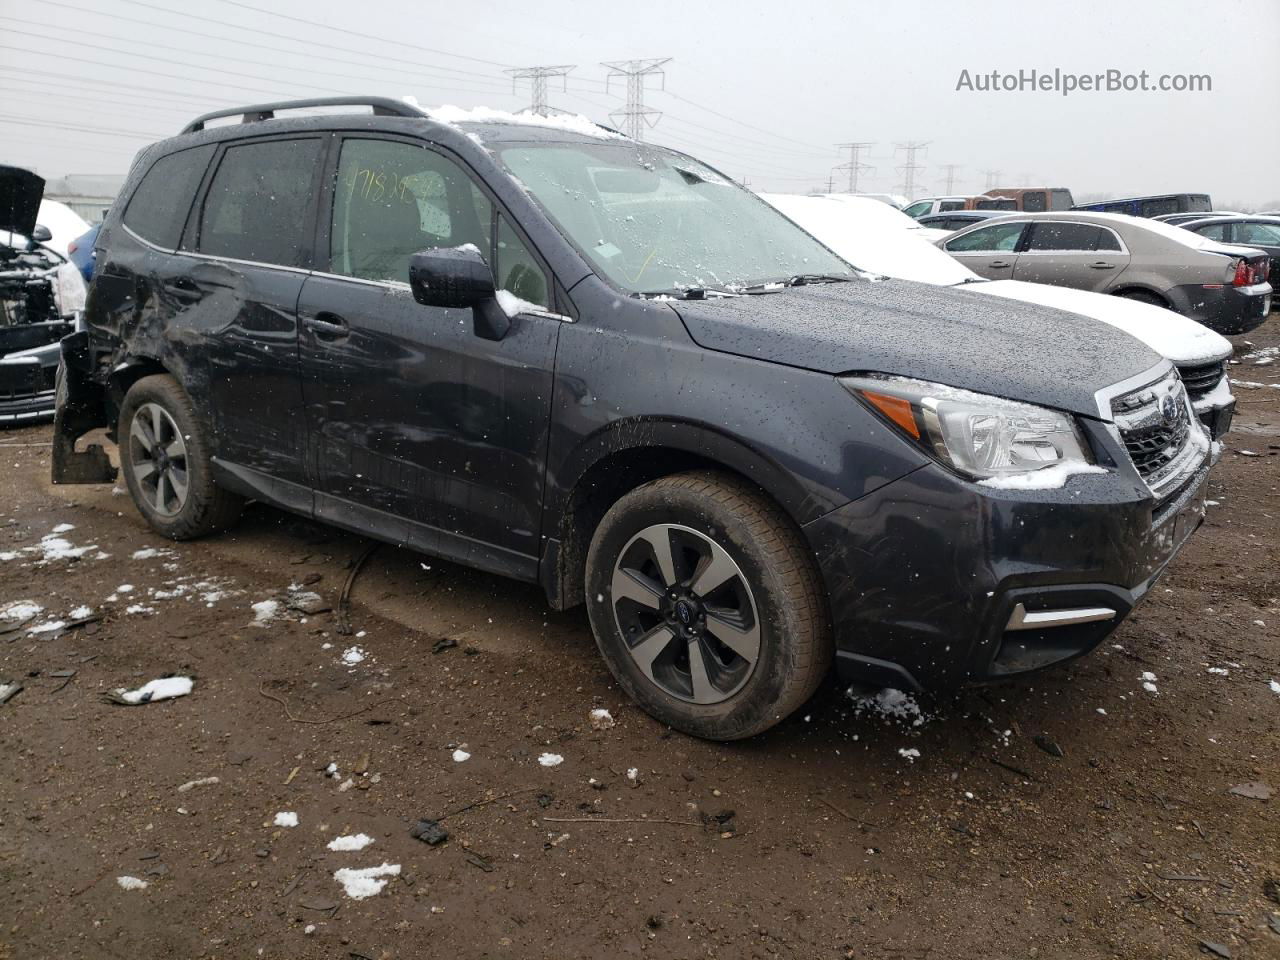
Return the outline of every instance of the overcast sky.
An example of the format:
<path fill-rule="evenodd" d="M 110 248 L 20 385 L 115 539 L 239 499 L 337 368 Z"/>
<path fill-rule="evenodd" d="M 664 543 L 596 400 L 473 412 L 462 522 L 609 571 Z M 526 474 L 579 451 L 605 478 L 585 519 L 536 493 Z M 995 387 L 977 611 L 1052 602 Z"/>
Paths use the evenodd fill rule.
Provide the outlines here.
<path fill-rule="evenodd" d="M 605 88 L 605 60 L 670 57 L 663 78 L 651 78 L 646 104 L 663 112 L 646 138 L 691 152 L 757 189 L 802 192 L 825 188 L 843 141 L 872 141 L 860 190 L 902 192 L 904 155 L 894 144 L 925 140 L 914 195 L 941 192 L 947 183 L 943 164 L 957 164 L 955 191 L 982 192 L 993 170 L 1001 186 L 1066 185 L 1079 197 L 1207 190 L 1219 206 L 1280 207 L 1280 2 L 1276 0 L 1105 0 L 850 2 L 832 0 L 606 3 L 582 0 L 490 0 L 481 3 L 393 0 L 361 5 L 341 0 L 82 0 L 0 0 L 0 162 L 34 167 L 43 175 L 123 173 L 134 151 L 209 108 L 274 99 L 347 93 L 412 94 L 422 102 L 518 108 L 528 103 L 527 84 L 513 92 L 504 67 L 573 63 L 567 90 L 552 82 L 550 104 L 604 121 L 622 104 L 623 82 Z M 1208 74 L 1213 88 L 1202 92 L 958 92 L 960 74 L 1055 70 L 1092 73 Z"/>

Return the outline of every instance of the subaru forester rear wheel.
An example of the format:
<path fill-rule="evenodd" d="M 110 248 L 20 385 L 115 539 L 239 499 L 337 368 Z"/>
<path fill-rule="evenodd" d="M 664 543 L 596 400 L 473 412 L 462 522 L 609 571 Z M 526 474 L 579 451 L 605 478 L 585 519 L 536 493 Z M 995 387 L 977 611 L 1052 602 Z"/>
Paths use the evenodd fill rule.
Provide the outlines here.
<path fill-rule="evenodd" d="M 711 739 L 737 739 L 768 729 L 796 709 L 813 693 L 831 663 L 831 640 L 817 571 L 798 531 L 778 507 L 751 485 L 727 475 L 699 471 L 660 479 L 627 494 L 609 510 L 595 533 L 588 558 L 587 577 L 590 617 L 602 654 L 623 688 L 656 718 L 686 732 Z"/>

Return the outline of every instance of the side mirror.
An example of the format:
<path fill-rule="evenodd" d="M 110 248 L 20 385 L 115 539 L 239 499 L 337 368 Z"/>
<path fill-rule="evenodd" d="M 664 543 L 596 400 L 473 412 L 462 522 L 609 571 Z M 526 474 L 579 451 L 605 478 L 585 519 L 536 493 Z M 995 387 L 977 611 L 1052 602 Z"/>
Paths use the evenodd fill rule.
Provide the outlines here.
<path fill-rule="evenodd" d="M 41 224 L 37 224 L 32 233 L 31 239 L 37 242 L 43 243 L 52 240 L 52 234 L 48 227 Z"/>
<path fill-rule="evenodd" d="M 477 248 L 469 244 L 452 248 L 437 248 L 421 251 L 412 255 L 409 270 L 410 284 L 415 300 L 423 305 L 445 308 L 472 308 L 475 334 L 485 339 L 502 340 L 509 331 L 512 322 L 497 301 L 495 283 L 492 271 Z"/>

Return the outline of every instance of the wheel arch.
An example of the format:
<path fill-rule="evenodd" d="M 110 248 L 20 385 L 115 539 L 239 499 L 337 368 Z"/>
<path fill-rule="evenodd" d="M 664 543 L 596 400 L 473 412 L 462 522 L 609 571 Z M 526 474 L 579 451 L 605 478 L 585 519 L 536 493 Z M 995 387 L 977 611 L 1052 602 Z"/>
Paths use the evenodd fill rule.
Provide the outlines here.
<path fill-rule="evenodd" d="M 823 511 L 805 486 L 779 464 L 734 437 L 706 424 L 679 421 L 628 420 L 615 422 L 583 443 L 565 465 L 544 513 L 546 545 L 540 564 L 540 580 L 554 609 L 567 609 L 583 602 L 586 554 L 596 528 L 608 509 L 625 494 L 654 479 L 691 470 L 709 469 L 731 474 L 752 484 L 776 502 L 798 527 Z"/>
<path fill-rule="evenodd" d="M 1175 309 L 1174 303 L 1166 292 L 1146 283 L 1140 282 L 1126 282 L 1109 291 L 1111 295 L 1123 297 L 1131 293 L 1142 293 L 1157 299 L 1168 309 Z"/>

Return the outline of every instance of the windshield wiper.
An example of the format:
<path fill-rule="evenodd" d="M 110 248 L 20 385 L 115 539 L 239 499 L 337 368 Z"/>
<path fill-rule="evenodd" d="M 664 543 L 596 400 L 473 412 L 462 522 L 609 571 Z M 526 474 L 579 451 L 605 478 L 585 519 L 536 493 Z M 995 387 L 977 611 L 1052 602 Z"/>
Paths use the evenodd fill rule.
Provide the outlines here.
<path fill-rule="evenodd" d="M 846 276 L 822 274 L 800 274 L 781 279 L 762 282 L 745 286 L 741 289 L 747 293 L 776 292 L 784 288 L 808 285 L 810 284 L 848 282 L 851 278 Z"/>
<path fill-rule="evenodd" d="M 721 288 L 694 286 L 690 287 L 670 288 L 663 290 L 638 292 L 632 295 L 642 299 L 650 299 L 667 298 L 679 300 L 701 300 L 718 297 L 732 297 L 740 295 L 740 291 Z"/>

